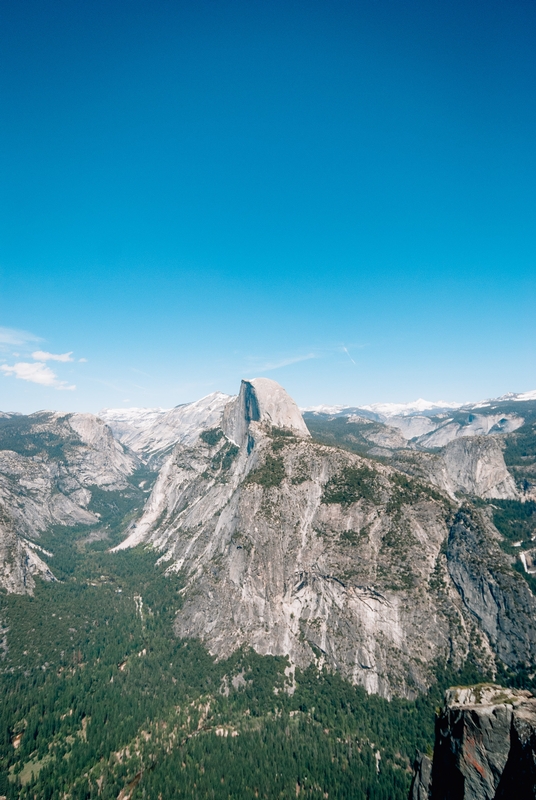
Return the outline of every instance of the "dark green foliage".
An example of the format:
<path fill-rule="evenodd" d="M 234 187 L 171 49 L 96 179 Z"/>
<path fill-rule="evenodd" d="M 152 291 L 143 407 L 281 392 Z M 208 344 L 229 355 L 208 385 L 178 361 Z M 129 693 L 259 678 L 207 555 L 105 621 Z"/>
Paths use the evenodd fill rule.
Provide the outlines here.
<path fill-rule="evenodd" d="M 536 460 L 536 425 L 531 425 L 527 424 L 520 428 L 516 432 L 505 437 L 506 445 L 504 453 L 505 462 L 508 466 L 519 465 L 525 462 L 534 463 Z"/>
<path fill-rule="evenodd" d="M 520 560 L 516 560 L 513 564 L 514 569 L 524 578 L 532 592 L 536 597 L 536 580 L 535 576 L 530 574 L 525 570 L 523 565 Z"/>
<path fill-rule="evenodd" d="M 379 499 L 379 488 L 377 478 L 374 471 L 365 466 L 361 467 L 352 467 L 348 466 L 326 483 L 322 497 L 322 503 L 328 504 L 337 503 L 344 505 L 349 505 L 361 499 L 365 499 L 377 503 Z"/>
<path fill-rule="evenodd" d="M 347 417 L 331 418 L 309 414 L 305 414 L 304 419 L 314 441 L 331 446 L 336 446 L 363 455 L 367 455 L 369 450 L 376 445 L 365 438 L 362 432 L 371 433 L 382 428 L 380 424 L 369 422 L 349 422 Z"/>
<path fill-rule="evenodd" d="M 227 470 L 231 467 L 232 463 L 238 454 L 239 450 L 238 446 L 231 444 L 226 450 L 224 455 L 222 459 L 222 470 Z"/>
<path fill-rule="evenodd" d="M 520 490 L 526 492 L 536 485 L 536 428 L 534 411 L 528 408 L 518 410 L 525 418 L 527 422 L 515 432 L 504 437 L 505 444 L 504 457 L 509 470 L 513 475 Z"/>
<path fill-rule="evenodd" d="M 532 537 L 536 535 L 536 502 L 532 501 L 521 502 L 513 500 L 494 500 L 491 503 L 493 510 L 493 522 L 501 534 L 511 542 L 518 541 L 528 544 L 532 542 Z"/>
<path fill-rule="evenodd" d="M 214 471 L 220 470 L 225 471 L 231 467 L 233 461 L 238 454 L 239 448 L 231 442 L 226 442 L 214 456 L 211 461 L 211 466 Z"/>
<path fill-rule="evenodd" d="M 430 486 L 422 483 L 401 473 L 393 473 L 390 477 L 392 489 L 392 494 L 387 505 L 387 511 L 391 513 L 400 511 L 403 505 L 410 505 L 426 499 L 445 502 L 445 498 L 437 491 Z"/>
<path fill-rule="evenodd" d="M 357 531 L 353 530 L 347 530 L 342 532 L 341 536 L 341 540 L 348 543 L 352 545 L 357 545 L 368 538 L 368 534 L 366 530 Z"/>
<path fill-rule="evenodd" d="M 52 415 L 44 412 L 38 415 L 26 416 L 17 416 L 0 420 L 0 450 L 11 450 L 21 455 L 30 456 L 45 454 L 52 460 L 64 460 L 70 449 L 74 445 L 80 445 L 81 441 L 78 435 L 67 425 L 62 425 L 62 419 L 57 421 L 58 431 L 36 430 L 39 423 L 48 422 Z"/>
<path fill-rule="evenodd" d="M 285 468 L 283 458 L 279 456 L 273 456 L 267 453 L 264 463 L 255 470 L 250 473 L 247 479 L 247 483 L 255 483 L 267 488 L 279 486 L 285 477 Z"/>
<path fill-rule="evenodd" d="M 273 439 L 280 439 L 295 440 L 296 438 L 295 434 L 293 430 L 287 428 L 283 428 L 272 426 L 270 433 Z"/>
<path fill-rule="evenodd" d="M 285 448 L 288 444 L 297 441 L 293 431 L 285 428 L 279 428 L 275 426 L 271 428 L 270 433 L 272 440 L 272 449 L 275 454 Z"/>
<path fill-rule="evenodd" d="M 410 766 L 416 749 L 426 750 L 433 742 L 434 712 L 447 685 L 475 679 L 474 670 L 461 677 L 443 670 L 430 694 L 413 702 L 398 699 L 388 702 L 325 671 L 296 670 L 295 694 L 287 694 L 286 658 L 261 657 L 252 652 L 239 652 L 217 664 L 197 642 L 174 639 L 171 625 L 181 602 L 179 580 L 155 566 L 155 555 L 140 548 L 115 554 L 77 548 L 77 533 L 63 529 L 65 560 L 72 559 L 63 584 L 38 583 L 35 598 L 0 595 L 0 617 L 10 628 L 8 656 L 1 664 L 2 702 L 0 709 L 0 790 L 9 800 L 58 797 L 115 799 L 130 784 L 133 800 L 166 798 L 295 798 L 296 787 L 312 798 L 375 798 L 379 800 L 406 800 Z M 10 742 L 16 733 L 24 734 L 16 751 Z M 28 781 L 32 764 L 38 773 Z M 242 676 L 235 689 L 231 678 Z M 59 532 L 49 535 L 59 544 Z M 377 772 L 375 751 L 381 756 Z"/>
<path fill-rule="evenodd" d="M 204 431 L 200 434 L 200 439 L 204 442 L 210 446 L 215 446 L 219 442 L 223 435 L 223 431 L 218 428 L 208 430 Z"/>
<path fill-rule="evenodd" d="M 532 592 L 536 595 L 536 581 L 535 577 L 526 572 L 523 565 L 519 559 L 520 551 L 535 548 L 536 528 L 536 502 L 532 501 L 521 502 L 512 500 L 494 500 L 489 503 L 493 511 L 493 522 L 504 538 L 501 544 L 503 550 L 515 557 L 513 564 L 514 569 L 524 578 Z"/>
<path fill-rule="evenodd" d="M 129 785 L 133 800 L 188 799 L 296 798 L 296 792 L 312 798 L 406 800 L 414 751 L 430 749 L 434 734 L 434 708 L 441 704 L 446 686 L 490 680 L 481 674 L 470 656 L 461 673 L 438 667 L 437 681 L 428 694 L 413 702 L 396 698 L 389 702 L 351 685 L 334 673 L 296 670 L 294 694 L 288 693 L 287 660 L 240 650 L 225 661 L 216 662 L 197 641 L 175 639 L 171 628 L 181 604 L 181 581 L 155 565 L 158 554 L 140 548 L 114 554 L 97 549 L 97 542 L 79 547 L 89 529 L 57 528 L 44 534 L 43 541 L 56 555 L 49 561 L 56 572 L 61 568 L 62 583 L 37 583 L 35 597 L 0 594 L 0 620 L 8 630 L 8 654 L 0 663 L 2 702 L 0 706 L 0 792 L 10 800 L 73 798 L 113 800 Z M 130 514 L 128 497 L 104 492 L 93 499 L 112 532 Z M 532 686 L 529 672 L 502 670 L 500 680 L 509 685 Z M 13 749 L 12 737 L 22 733 L 19 748 Z M 348 544 L 362 534 L 346 531 Z"/>

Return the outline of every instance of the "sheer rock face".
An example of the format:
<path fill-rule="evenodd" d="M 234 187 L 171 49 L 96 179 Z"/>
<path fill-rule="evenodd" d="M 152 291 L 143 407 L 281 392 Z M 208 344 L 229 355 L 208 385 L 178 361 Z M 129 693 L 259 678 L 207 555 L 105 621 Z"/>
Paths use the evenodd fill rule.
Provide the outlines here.
<path fill-rule="evenodd" d="M 497 686 L 478 686 L 450 690 L 446 693 L 445 706 L 436 723 L 436 737 L 432 769 L 426 757 L 417 760 L 414 779 L 410 796 L 411 800 L 501 800 L 512 799 L 526 800 L 536 797 L 536 699 L 529 692 L 507 689 Z"/>
<path fill-rule="evenodd" d="M 446 531 L 445 504 L 423 495 L 412 505 L 388 512 L 389 501 L 396 501 L 397 487 L 392 485 L 393 470 L 368 463 L 356 456 L 295 437 L 285 437 L 282 449 L 273 449 L 280 443 L 253 421 L 248 431 L 255 444 L 249 454 L 247 439 L 227 471 L 219 467 L 232 446 L 226 438 L 215 446 L 201 445 L 192 450 L 179 445 L 158 479 L 145 514 L 121 548 L 146 541 L 160 549 L 172 570 L 185 571 L 185 603 L 175 622 L 178 636 L 202 638 L 211 652 L 223 658 L 244 644 L 263 654 L 289 655 L 293 662 L 303 667 L 317 658 L 374 693 L 412 695 L 430 683 L 432 662 L 439 655 L 446 658 L 452 635 L 461 639 L 460 652 L 465 652 L 471 624 L 460 623 L 462 632 L 451 631 L 451 620 L 461 616 L 447 593 L 439 599 L 428 594 L 428 584 Z M 376 495 L 345 504 L 324 502 L 327 484 L 347 469 L 364 472 Z M 280 483 L 271 480 L 276 460 L 284 471 Z"/>
<path fill-rule="evenodd" d="M 310 437 L 309 431 L 295 402 L 278 383 L 272 380 L 263 378 L 242 381 L 240 392 L 238 396 L 226 406 L 223 417 L 222 428 L 227 437 L 236 444 L 240 446 L 247 435 L 249 422 L 262 422 L 277 428 L 292 430 L 295 434 L 304 437 Z"/>
<path fill-rule="evenodd" d="M 0 586 L 14 592 L 29 592 L 33 587 L 33 575 L 38 573 L 47 578 L 52 578 L 51 573 L 38 555 L 39 548 L 31 541 L 51 525 L 97 524 L 98 519 L 87 507 L 91 499 L 91 486 L 112 490 L 124 489 L 128 485 L 127 476 L 133 472 L 138 463 L 136 458 L 126 453 L 103 422 L 91 414 L 65 414 L 42 412 L 27 416 L 18 416 L 13 419 L 13 428 L 3 429 L 1 444 L 19 449 L 0 449 Z"/>
<path fill-rule="evenodd" d="M 409 800 L 430 800 L 431 779 L 432 767 L 432 762 L 430 758 L 423 753 L 419 753 L 414 763 L 414 772 L 412 782 L 410 789 Z"/>
<path fill-rule="evenodd" d="M 142 516 L 118 550 L 147 541 L 160 550 L 170 569 L 185 576 L 184 603 L 174 625 L 178 636 L 202 638 L 212 653 L 224 658 L 242 645 L 252 646 L 258 653 L 287 655 L 301 667 L 315 660 L 337 670 L 354 682 L 385 696 L 413 696 L 432 682 L 436 659 L 463 663 L 472 637 L 481 640 L 479 659 L 492 670 L 495 651 L 509 662 L 531 657 L 536 651 L 531 620 L 536 618 L 535 599 L 510 569 L 506 555 L 497 550 L 494 531 L 485 519 L 454 518 L 454 509 L 447 496 L 382 464 L 336 448 L 320 445 L 303 435 L 291 414 L 264 416 L 256 382 L 244 382 L 239 398 L 225 410 L 222 424 L 229 435 L 220 430 L 202 436 L 193 446 L 178 445 L 162 469 Z M 501 610 L 497 629 L 484 616 L 478 597 L 469 591 L 470 577 L 463 574 L 463 525 L 473 525 L 475 557 L 483 553 L 494 565 L 476 579 L 483 592 L 491 592 Z M 508 628 L 508 615 L 517 620 Z"/>
<path fill-rule="evenodd" d="M 466 608 L 477 620 L 480 628 L 486 635 L 500 659 L 513 669 L 521 663 L 528 667 L 532 666 L 536 650 L 536 600 L 522 576 L 510 569 L 507 559 L 499 546 L 499 536 L 482 516 L 477 523 L 461 510 L 450 529 L 447 544 L 447 560 L 449 575 L 460 595 Z"/>
<path fill-rule="evenodd" d="M 13 528 L 12 521 L 2 516 L 0 520 L 0 586 L 8 592 L 22 594 L 31 594 L 35 585 L 34 576 L 39 575 L 42 579 L 51 581 L 55 579 L 48 567 L 38 555 L 38 547 L 17 534 Z"/>
<path fill-rule="evenodd" d="M 514 480 L 507 469 L 504 460 L 502 443 L 497 437 L 462 438 L 447 444 L 443 454 L 443 458 L 450 481 L 455 491 L 459 491 L 484 498 L 513 499 L 517 497 L 517 493 Z"/>
<path fill-rule="evenodd" d="M 448 444 L 438 453 L 414 452 L 401 452 L 393 454 L 393 463 L 408 472 L 436 485 L 454 499 L 461 494 L 472 495 L 486 499 L 517 499 L 519 495 L 513 478 L 506 466 L 503 453 L 503 441 L 497 436 L 456 439 Z"/>

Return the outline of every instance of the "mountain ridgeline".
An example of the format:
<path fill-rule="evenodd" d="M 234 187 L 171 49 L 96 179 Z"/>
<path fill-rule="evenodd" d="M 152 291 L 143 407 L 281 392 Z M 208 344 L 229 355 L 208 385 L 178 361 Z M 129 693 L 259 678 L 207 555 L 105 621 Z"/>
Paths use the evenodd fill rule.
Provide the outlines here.
<path fill-rule="evenodd" d="M 0 416 L 0 666 L 5 687 L 0 793 L 8 797 L 279 797 L 402 798 L 408 794 L 413 755 L 433 745 L 434 708 L 449 683 L 500 681 L 517 691 L 533 689 L 536 635 L 536 398 L 520 394 L 466 407 L 314 409 L 302 413 L 278 383 L 260 378 L 243 382 L 236 398 L 219 393 L 174 409 L 107 410 L 99 415 L 46 413 Z"/>

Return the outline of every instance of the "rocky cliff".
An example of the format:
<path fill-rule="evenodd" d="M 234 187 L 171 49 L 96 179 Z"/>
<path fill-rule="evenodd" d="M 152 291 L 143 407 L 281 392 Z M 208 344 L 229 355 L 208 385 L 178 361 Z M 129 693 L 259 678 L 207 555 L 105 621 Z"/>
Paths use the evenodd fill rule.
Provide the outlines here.
<path fill-rule="evenodd" d="M 514 479 L 506 467 L 504 456 L 504 441 L 498 436 L 455 439 L 437 452 L 398 451 L 390 454 L 390 459 L 395 466 L 435 485 L 454 499 L 470 496 L 485 499 L 517 499 L 519 495 Z"/>
<path fill-rule="evenodd" d="M 452 689 L 447 692 L 444 707 L 437 719 L 433 762 L 422 754 L 416 761 L 414 777 L 409 800 L 529 800 L 536 797 L 536 699 L 529 692 L 507 689 L 492 684 L 473 687 Z"/>

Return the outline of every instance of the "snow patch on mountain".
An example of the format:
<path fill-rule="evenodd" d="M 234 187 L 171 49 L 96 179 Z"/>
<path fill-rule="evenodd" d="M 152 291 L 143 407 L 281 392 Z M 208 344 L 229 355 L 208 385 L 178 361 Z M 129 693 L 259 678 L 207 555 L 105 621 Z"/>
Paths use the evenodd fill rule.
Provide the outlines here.
<path fill-rule="evenodd" d="M 443 411 L 456 410 L 464 406 L 463 403 L 440 401 L 429 401 L 422 399 L 407 403 L 378 403 L 361 406 L 327 405 L 311 406 L 299 409 L 304 413 L 323 414 L 333 416 L 347 416 L 351 414 L 358 416 L 372 417 L 378 421 L 384 421 L 393 417 L 402 417 L 430 412 L 439 413 Z"/>

